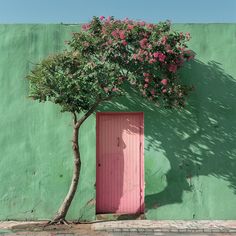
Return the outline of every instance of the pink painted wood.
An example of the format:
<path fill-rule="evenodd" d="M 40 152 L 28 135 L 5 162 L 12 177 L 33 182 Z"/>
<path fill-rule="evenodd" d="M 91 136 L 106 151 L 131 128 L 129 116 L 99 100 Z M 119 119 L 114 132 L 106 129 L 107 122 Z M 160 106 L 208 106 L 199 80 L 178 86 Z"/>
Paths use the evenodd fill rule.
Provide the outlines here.
<path fill-rule="evenodd" d="M 96 128 L 97 136 L 96 144 L 97 144 L 96 177 L 96 213 L 123 213 L 127 214 L 142 213 L 144 210 L 144 168 L 143 159 L 144 154 L 143 141 L 143 113 L 139 112 L 128 112 L 124 113 L 118 112 L 99 112 L 96 117 L 97 121 Z"/>

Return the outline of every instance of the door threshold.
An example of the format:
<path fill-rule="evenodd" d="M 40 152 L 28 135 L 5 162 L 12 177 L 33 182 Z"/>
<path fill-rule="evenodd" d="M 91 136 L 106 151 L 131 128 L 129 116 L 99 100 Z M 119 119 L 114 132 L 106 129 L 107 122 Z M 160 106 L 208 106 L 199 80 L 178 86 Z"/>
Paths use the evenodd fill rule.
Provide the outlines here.
<path fill-rule="evenodd" d="M 146 219 L 144 213 L 131 214 L 119 213 L 105 213 L 99 214 L 101 213 L 97 214 L 96 215 L 96 220 L 97 220 L 101 221 L 100 220 L 104 221 L 109 220 L 107 221 L 112 220 L 142 220 Z"/>

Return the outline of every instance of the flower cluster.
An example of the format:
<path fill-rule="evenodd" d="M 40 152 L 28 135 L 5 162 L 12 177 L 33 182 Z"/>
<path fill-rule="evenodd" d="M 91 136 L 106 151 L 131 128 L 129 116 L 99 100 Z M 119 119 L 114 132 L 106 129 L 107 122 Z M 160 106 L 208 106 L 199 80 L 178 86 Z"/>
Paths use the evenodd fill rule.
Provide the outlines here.
<path fill-rule="evenodd" d="M 109 17 L 100 16 L 102 17 L 94 17 L 91 22 L 82 26 L 82 31 L 74 34 L 72 39 L 69 44 L 73 50 L 78 50 L 88 60 L 98 63 L 107 63 L 112 67 L 117 68 L 106 85 L 102 80 L 101 85 L 104 89 L 104 93 L 115 93 L 120 91 L 120 86 L 126 79 L 132 86 L 136 86 L 140 91 L 142 95 L 153 101 L 158 103 L 163 102 L 168 106 L 179 105 L 183 105 L 185 96 L 189 90 L 188 86 L 183 86 L 179 83 L 178 70 L 185 62 L 193 59 L 194 55 L 192 51 L 187 48 L 187 42 L 191 38 L 189 33 L 178 32 L 171 30 L 171 25 L 169 21 L 152 24 L 141 21 L 134 21 L 129 19 L 119 20 Z"/>

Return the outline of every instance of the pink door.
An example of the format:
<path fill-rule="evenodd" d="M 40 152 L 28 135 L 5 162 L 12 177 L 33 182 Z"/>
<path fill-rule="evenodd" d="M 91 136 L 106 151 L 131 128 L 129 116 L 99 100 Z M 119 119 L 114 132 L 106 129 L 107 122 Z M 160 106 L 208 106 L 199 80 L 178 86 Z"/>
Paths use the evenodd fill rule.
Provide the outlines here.
<path fill-rule="evenodd" d="M 96 180 L 96 213 L 122 213 L 127 214 L 142 213 L 144 209 L 144 186 L 143 163 L 143 113 L 139 112 L 128 112 L 124 113 L 116 112 L 97 113 L 96 122 L 97 141 Z"/>

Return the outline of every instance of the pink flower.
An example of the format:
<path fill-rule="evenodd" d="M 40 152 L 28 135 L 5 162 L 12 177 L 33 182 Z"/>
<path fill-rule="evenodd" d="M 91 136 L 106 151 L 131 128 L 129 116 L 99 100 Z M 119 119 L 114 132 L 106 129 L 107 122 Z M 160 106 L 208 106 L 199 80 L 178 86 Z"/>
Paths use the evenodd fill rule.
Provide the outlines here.
<path fill-rule="evenodd" d="M 178 47 L 179 50 L 183 52 L 185 51 L 186 47 Z"/>
<path fill-rule="evenodd" d="M 145 80 L 146 83 L 149 83 L 150 81 L 150 79 L 146 77 Z"/>
<path fill-rule="evenodd" d="M 100 20 L 104 20 L 106 18 L 104 16 L 100 16 L 99 18 Z"/>
<path fill-rule="evenodd" d="M 148 41 L 147 38 L 142 38 L 144 39 L 140 40 L 140 42 L 139 42 L 141 47 L 144 48 L 146 47 Z"/>
<path fill-rule="evenodd" d="M 170 64 L 168 68 L 169 71 L 175 73 L 177 69 L 177 66 L 173 64 Z"/>
<path fill-rule="evenodd" d="M 158 60 L 154 59 L 150 59 L 149 62 L 149 64 L 152 64 L 156 62 Z"/>
<path fill-rule="evenodd" d="M 104 27 L 102 27 L 102 33 L 105 34 L 106 34 L 106 28 Z"/>
<path fill-rule="evenodd" d="M 187 31 L 185 35 L 187 40 L 190 40 L 190 33 L 188 32 Z"/>
<path fill-rule="evenodd" d="M 127 27 L 130 31 L 131 30 L 135 27 L 134 26 L 129 24 Z"/>
<path fill-rule="evenodd" d="M 128 43 L 124 40 L 123 39 L 122 43 L 125 47 Z"/>
<path fill-rule="evenodd" d="M 151 75 L 148 73 L 143 73 L 143 76 L 148 77 Z"/>
<path fill-rule="evenodd" d="M 159 53 L 158 57 L 160 62 L 163 62 L 164 61 L 166 57 L 163 53 Z"/>
<path fill-rule="evenodd" d="M 161 85 L 162 83 L 165 87 L 168 83 L 168 80 L 167 79 L 163 79 L 162 81 L 161 79 Z"/>
<path fill-rule="evenodd" d="M 139 49 L 138 54 L 140 56 L 147 55 L 145 50 L 141 49 Z"/>
<path fill-rule="evenodd" d="M 125 39 L 125 32 L 124 31 L 120 31 L 119 34 L 120 39 L 123 40 Z"/>
<path fill-rule="evenodd" d="M 138 60 L 141 62 L 143 62 L 143 58 L 142 57 L 138 57 Z"/>
<path fill-rule="evenodd" d="M 147 88 L 148 86 L 148 84 L 146 82 L 144 85 L 144 88 Z"/>
<path fill-rule="evenodd" d="M 190 55 L 192 53 L 191 50 L 185 50 L 184 53 L 188 55 Z"/>
<path fill-rule="evenodd" d="M 149 92 L 153 95 L 155 95 L 155 90 L 153 89 Z"/>
<path fill-rule="evenodd" d="M 111 33 L 113 37 L 117 37 L 118 35 L 117 31 L 114 31 Z"/>
<path fill-rule="evenodd" d="M 159 52 L 154 52 L 156 53 L 153 53 L 154 58 L 158 58 L 159 54 Z"/>
<path fill-rule="evenodd" d="M 119 90 L 118 88 L 113 88 L 112 91 L 115 92 Z"/>
<path fill-rule="evenodd" d="M 129 22 L 129 18 L 127 16 L 123 21 L 123 22 L 128 23 Z"/>
<path fill-rule="evenodd" d="M 167 89 L 163 89 L 162 92 L 162 93 L 166 93 L 167 91 Z"/>
<path fill-rule="evenodd" d="M 179 58 L 178 57 L 175 61 L 178 66 L 179 66 L 183 65 L 184 61 L 184 59 L 182 55 L 180 55 Z"/>
<path fill-rule="evenodd" d="M 148 24 L 145 26 L 149 29 L 152 29 L 154 25 L 152 24 Z"/>
<path fill-rule="evenodd" d="M 167 38 L 168 40 L 167 36 L 163 36 L 161 40 L 162 45 L 163 44 L 166 44 Z"/>
<path fill-rule="evenodd" d="M 83 30 L 86 31 L 90 28 L 90 24 L 83 24 L 82 27 Z"/>
<path fill-rule="evenodd" d="M 141 27 L 142 26 L 145 26 L 146 23 L 143 21 L 139 23 Z"/>
<path fill-rule="evenodd" d="M 173 54 L 175 52 L 171 49 L 167 50 L 167 53 Z"/>
<path fill-rule="evenodd" d="M 195 57 L 194 53 L 190 50 L 185 50 L 187 51 L 184 51 L 185 56 L 186 54 L 187 60 L 188 61 L 189 61 Z"/>
<path fill-rule="evenodd" d="M 133 59 L 135 59 L 135 61 L 138 57 L 138 55 L 137 54 L 133 54 Z"/>
<path fill-rule="evenodd" d="M 194 55 L 190 55 L 187 60 L 188 61 L 192 60 L 193 58 L 194 60 Z"/>

